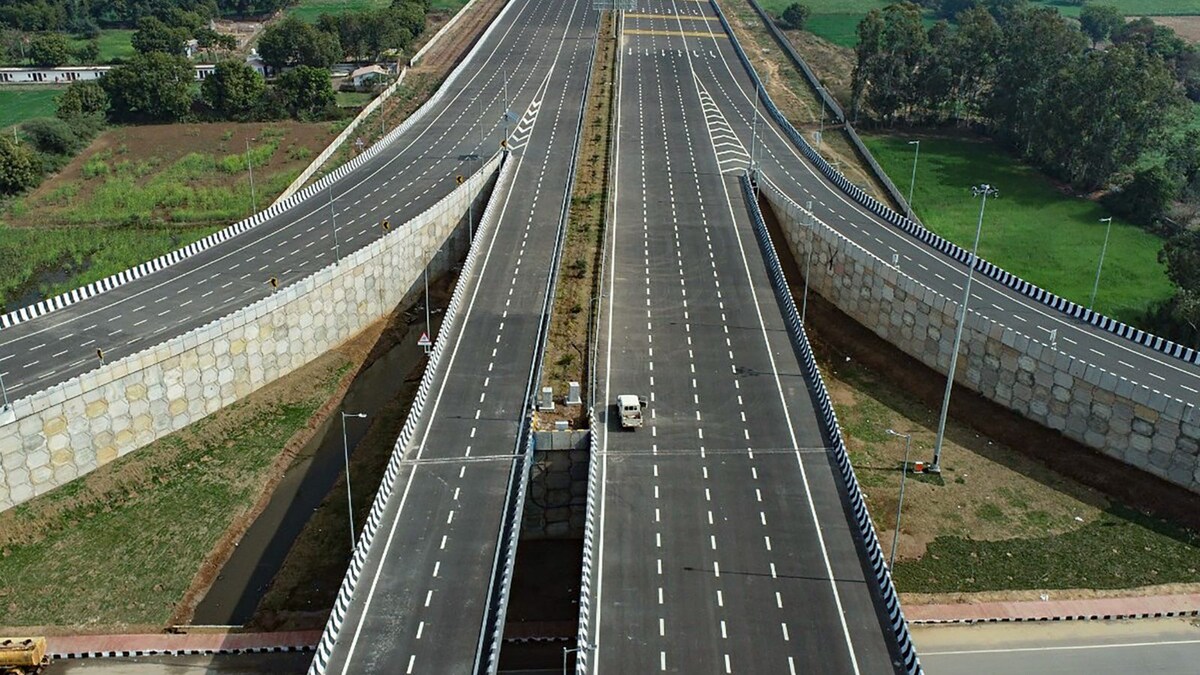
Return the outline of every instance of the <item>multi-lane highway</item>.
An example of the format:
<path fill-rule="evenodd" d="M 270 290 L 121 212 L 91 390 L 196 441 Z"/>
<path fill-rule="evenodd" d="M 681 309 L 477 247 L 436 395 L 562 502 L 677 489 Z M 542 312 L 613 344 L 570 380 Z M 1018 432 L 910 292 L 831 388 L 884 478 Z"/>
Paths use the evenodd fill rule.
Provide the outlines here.
<path fill-rule="evenodd" d="M 455 175 L 476 171 L 480 163 L 461 159 L 465 154 L 489 155 L 497 150 L 504 130 L 515 131 L 516 125 L 502 121 L 506 107 L 520 116 L 542 86 L 556 52 L 542 48 L 540 41 L 549 37 L 538 30 L 559 20 L 560 8 L 553 3 L 513 0 L 459 76 L 422 118 L 381 152 L 324 191 L 252 229 L 170 267 L 68 307 L 0 331 L 0 372 L 11 400 L 21 398 L 99 366 L 97 348 L 112 362 L 238 310 L 272 292 L 267 280 L 275 276 L 283 287 L 374 241 L 383 231 L 380 223 L 386 219 L 396 226 L 431 206 L 455 187 Z"/>
<path fill-rule="evenodd" d="M 751 147 L 763 172 L 801 206 L 811 201 L 815 216 L 885 261 L 898 256 L 900 269 L 956 302 L 961 299 L 967 268 L 877 217 L 822 176 L 801 154 L 761 107 L 755 105 L 756 86 L 743 67 L 710 2 L 661 2 L 653 2 L 655 18 L 644 19 L 637 30 L 653 32 L 684 32 L 699 75 L 721 113 L 744 148 L 745 157 L 733 152 L 724 157 L 745 167 Z M 1057 349 L 1114 374 L 1192 404 L 1200 395 L 1200 369 L 1057 312 L 978 273 L 972 287 L 971 310 L 1048 345 L 1055 330 Z M 1001 225 L 985 219 L 983 237 L 1003 237 Z M 752 122 L 757 112 L 758 132 L 752 143 Z M 990 182 L 991 176 L 977 176 L 978 183 Z M 634 48 L 627 39 L 626 54 Z"/>
<path fill-rule="evenodd" d="M 514 126 L 511 186 L 494 195 L 500 208 L 496 226 L 479 243 L 478 271 L 469 282 L 463 313 L 452 333 L 421 421 L 405 454 L 406 463 L 385 511 L 325 672 L 467 673 L 486 668 L 490 628 L 485 621 L 502 521 L 531 369 L 537 355 L 537 338 L 558 230 L 567 205 L 568 180 L 595 38 L 596 16 L 586 1 L 525 0 L 501 19 L 513 31 L 496 45 L 495 55 L 517 66 L 521 75 L 535 83 L 535 95 Z"/>
<path fill-rule="evenodd" d="M 591 634 L 587 636 L 591 672 L 877 673 L 894 671 L 892 646 L 843 501 L 841 480 L 826 449 L 809 391 L 787 333 L 736 182 L 748 159 L 748 138 L 739 140 L 713 99 L 716 86 L 707 66 L 715 59 L 713 38 L 696 26 L 706 19 L 681 17 L 701 5 L 657 1 L 625 15 L 621 57 L 614 202 L 608 255 L 608 303 L 601 334 L 601 396 L 609 405 L 618 394 L 633 393 L 646 398 L 645 427 L 623 433 L 611 414 L 603 431 L 599 523 Z"/>

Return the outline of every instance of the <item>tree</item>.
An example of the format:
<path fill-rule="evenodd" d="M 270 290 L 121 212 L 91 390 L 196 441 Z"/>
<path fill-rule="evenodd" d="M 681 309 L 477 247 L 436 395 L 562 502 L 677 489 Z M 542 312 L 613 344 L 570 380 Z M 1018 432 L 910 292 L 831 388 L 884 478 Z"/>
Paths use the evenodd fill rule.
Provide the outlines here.
<path fill-rule="evenodd" d="M 283 106 L 296 118 L 309 119 L 320 116 L 335 104 L 336 98 L 332 88 L 329 70 L 307 66 L 300 66 L 285 72 L 277 78 L 275 92 Z"/>
<path fill-rule="evenodd" d="M 75 51 L 75 57 L 78 63 L 89 65 L 96 64 L 100 61 L 100 47 L 98 39 L 91 39 L 86 42 Z"/>
<path fill-rule="evenodd" d="M 917 84 L 919 68 L 927 56 L 927 38 L 919 8 L 911 2 L 890 5 L 881 10 L 871 10 L 858 26 L 859 43 L 856 47 L 857 62 L 853 75 L 854 107 L 858 108 L 863 98 L 883 120 L 892 121 L 908 107 L 920 100 L 921 93 Z"/>
<path fill-rule="evenodd" d="M 78 81 L 73 83 L 56 99 L 56 117 L 63 119 L 86 115 L 102 115 L 107 113 L 109 105 L 108 95 L 99 83 L 92 81 Z"/>
<path fill-rule="evenodd" d="M 189 113 L 193 101 L 192 84 L 195 75 L 192 66 L 184 57 L 160 52 L 153 52 L 135 55 L 128 64 L 114 68 L 100 81 L 110 100 L 110 116 L 114 121 L 125 122 L 137 121 L 166 122 L 177 121 Z"/>
<path fill-rule="evenodd" d="M 937 8 L 937 16 L 944 19 L 953 20 L 961 13 L 970 10 L 974 9 L 980 5 L 976 0 L 941 0 Z"/>
<path fill-rule="evenodd" d="M 44 33 L 36 36 L 31 40 L 27 51 L 30 59 L 35 65 L 45 67 L 56 67 L 68 64 L 71 59 L 71 48 L 67 36 L 60 33 Z"/>
<path fill-rule="evenodd" d="M 1125 21 L 1122 13 L 1115 7 L 1108 5 L 1098 5 L 1088 4 L 1083 7 L 1079 16 L 1081 31 L 1091 39 L 1093 47 L 1110 36 L 1124 25 Z"/>
<path fill-rule="evenodd" d="M 41 177 L 41 168 L 37 158 L 32 150 L 26 145 L 19 145 L 7 136 L 0 136 L 0 194 L 15 194 L 34 186 L 38 183 Z"/>
<path fill-rule="evenodd" d="M 1166 265 L 1168 277 L 1182 290 L 1200 293 L 1200 230 L 1187 230 L 1167 240 L 1159 254 L 1159 261 Z"/>
<path fill-rule="evenodd" d="M 189 36 L 187 29 L 169 26 L 158 18 L 151 16 L 146 16 L 137 21 L 137 30 L 131 38 L 132 45 L 136 51 L 144 54 L 153 52 L 157 52 L 175 55 L 182 55 Z"/>
<path fill-rule="evenodd" d="M 781 15 L 781 19 L 782 27 L 797 30 L 803 30 L 811 13 L 810 8 L 805 5 L 798 3 L 792 3 L 785 8 Z"/>
<path fill-rule="evenodd" d="M 240 61 L 229 60 L 217 64 L 214 71 L 202 82 L 201 97 L 215 113 L 224 119 L 246 121 L 252 118 L 265 90 L 265 81 L 257 71 Z"/>
<path fill-rule="evenodd" d="M 294 17 L 289 16 L 277 23 L 267 27 L 259 38 L 258 50 L 266 64 L 276 69 L 281 69 L 287 66 L 302 65 L 320 68 L 327 68 L 337 62 L 341 56 L 341 46 L 337 36 L 317 30 L 314 26 Z"/>
<path fill-rule="evenodd" d="M 1173 29 L 1157 24 L 1152 20 L 1146 17 L 1141 17 L 1135 20 L 1125 23 L 1112 33 L 1112 42 L 1117 45 L 1126 44 L 1135 44 L 1141 46 L 1144 50 L 1155 53 L 1168 61 L 1172 61 L 1189 48 L 1187 43 L 1177 35 Z"/>
<path fill-rule="evenodd" d="M 1136 170 L 1127 185 L 1119 191 L 1106 195 L 1103 201 L 1106 208 L 1143 226 L 1150 226 L 1163 215 L 1180 188 L 1180 180 L 1161 165 L 1153 165 Z"/>

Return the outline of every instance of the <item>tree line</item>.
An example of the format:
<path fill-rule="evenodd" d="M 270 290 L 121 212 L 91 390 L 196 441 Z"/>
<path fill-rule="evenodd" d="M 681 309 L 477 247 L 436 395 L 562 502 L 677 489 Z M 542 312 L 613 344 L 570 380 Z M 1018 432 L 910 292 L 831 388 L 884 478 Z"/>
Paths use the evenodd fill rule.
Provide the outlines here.
<path fill-rule="evenodd" d="M 1200 256 L 1200 236 L 1167 216 L 1178 203 L 1200 204 L 1200 130 L 1189 125 L 1200 97 L 1200 52 L 1169 29 L 1144 18 L 1128 22 L 1114 7 L 1086 4 L 1078 21 L 1066 18 L 1055 9 L 1031 5 L 1023 0 L 922 0 L 920 4 L 905 1 L 872 11 L 858 24 L 857 60 L 852 83 L 851 111 L 881 125 L 967 125 L 1005 144 L 1015 154 L 1084 193 L 1102 192 L 1102 202 L 1112 211 L 1171 239 L 1160 255 L 1179 291 L 1172 302 L 1157 311 L 1156 329 L 1195 340 L 1200 322 L 1200 276 L 1188 269 Z M 944 17 L 926 29 L 923 10 Z"/>
<path fill-rule="evenodd" d="M 21 31 L 57 31 L 87 36 L 104 27 L 129 27 L 148 15 L 164 20 L 170 12 L 180 11 L 196 14 L 206 19 L 219 16 L 238 16 L 269 15 L 286 6 L 289 0 L 9 0 L 0 5 L 0 26 Z"/>

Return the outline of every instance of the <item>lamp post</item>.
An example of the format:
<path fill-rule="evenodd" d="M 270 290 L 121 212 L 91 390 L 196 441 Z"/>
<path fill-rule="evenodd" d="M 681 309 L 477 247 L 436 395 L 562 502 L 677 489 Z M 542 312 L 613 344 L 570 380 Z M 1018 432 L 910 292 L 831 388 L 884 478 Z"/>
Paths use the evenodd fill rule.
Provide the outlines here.
<path fill-rule="evenodd" d="M 347 413 L 342 410 L 341 415 L 343 438 L 344 457 L 346 477 L 346 485 L 351 545 L 351 551 L 353 551 L 356 543 L 354 528 L 354 518 L 352 502 L 352 495 L 350 477 L 350 471 L 348 455 L 348 442 L 346 426 L 346 417 L 359 418 L 367 418 L 367 413 Z"/>
<path fill-rule="evenodd" d="M 333 192 L 332 191 L 332 181 L 328 187 L 329 206 L 331 217 L 331 223 L 334 240 L 335 263 L 340 262 L 340 247 L 337 232 L 336 217 Z"/>
<path fill-rule="evenodd" d="M 910 189 L 908 197 L 908 216 L 910 220 L 914 220 L 913 200 L 913 196 L 915 184 L 915 177 L 917 168 L 917 164 L 919 156 L 920 140 L 908 141 L 908 145 L 915 145 L 915 149 L 912 172 L 910 182 Z"/>
<path fill-rule="evenodd" d="M 975 268 L 984 212 L 988 196 L 998 196 L 998 190 L 989 184 L 983 184 L 972 189 L 973 195 L 982 197 L 981 205 L 972 253 L 968 262 L 969 268 L 962 301 L 960 307 L 943 400 L 940 414 L 933 458 L 927 471 L 931 473 L 940 473 L 940 460 L 944 439 L 945 428 L 957 362 Z"/>
<path fill-rule="evenodd" d="M 0 405 L 0 412 L 5 412 L 11 409 L 11 405 L 7 393 L 4 383 L 2 374 L 0 374 L 0 399 L 2 399 L 2 405 Z"/>
<path fill-rule="evenodd" d="M 886 434 L 905 438 L 905 450 L 897 510 L 896 521 L 888 567 L 889 571 L 894 570 L 894 563 L 897 551 L 905 486 L 908 469 L 909 454 L 911 446 L 911 434 L 897 432 L 891 429 L 887 429 Z"/>
<path fill-rule="evenodd" d="M 1098 264 L 1094 285 L 1089 304 L 1089 309 L 1093 309 L 1095 300 L 1097 293 L 1103 263 L 1111 231 L 1112 217 L 1101 218 L 1099 222 L 1107 222 L 1106 234 L 1104 240 Z"/>
<path fill-rule="evenodd" d="M 246 139 L 246 157 L 252 201 L 252 214 L 257 212 L 256 197 L 253 179 L 252 162 L 250 152 L 250 141 L 256 139 Z"/>
<path fill-rule="evenodd" d="M 756 85 L 752 117 L 752 142 L 750 152 L 750 173 L 753 175 L 756 165 L 755 159 L 756 155 L 758 116 L 759 118 L 758 109 L 759 101 L 762 96 L 762 89 L 766 82 L 767 75 L 763 73 Z"/>
<path fill-rule="evenodd" d="M 818 85 L 818 94 L 821 100 L 821 107 L 820 130 L 818 138 L 818 152 L 820 151 L 823 141 L 825 117 L 825 96 L 826 92 L 823 85 Z"/>
<path fill-rule="evenodd" d="M 568 675 L 568 655 L 572 653 L 578 653 L 584 651 L 593 651 L 597 646 L 585 643 L 581 646 L 571 648 L 563 647 L 563 675 Z"/>

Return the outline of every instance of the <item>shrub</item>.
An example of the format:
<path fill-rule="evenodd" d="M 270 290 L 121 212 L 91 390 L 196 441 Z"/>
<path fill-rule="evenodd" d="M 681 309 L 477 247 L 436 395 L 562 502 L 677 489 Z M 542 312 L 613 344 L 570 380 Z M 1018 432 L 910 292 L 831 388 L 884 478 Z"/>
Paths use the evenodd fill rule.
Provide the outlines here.
<path fill-rule="evenodd" d="M 57 118 L 34 118 L 22 124 L 21 129 L 32 141 L 39 151 L 49 154 L 62 155 L 71 155 L 78 151 L 83 144 L 74 129 L 66 122 Z"/>

